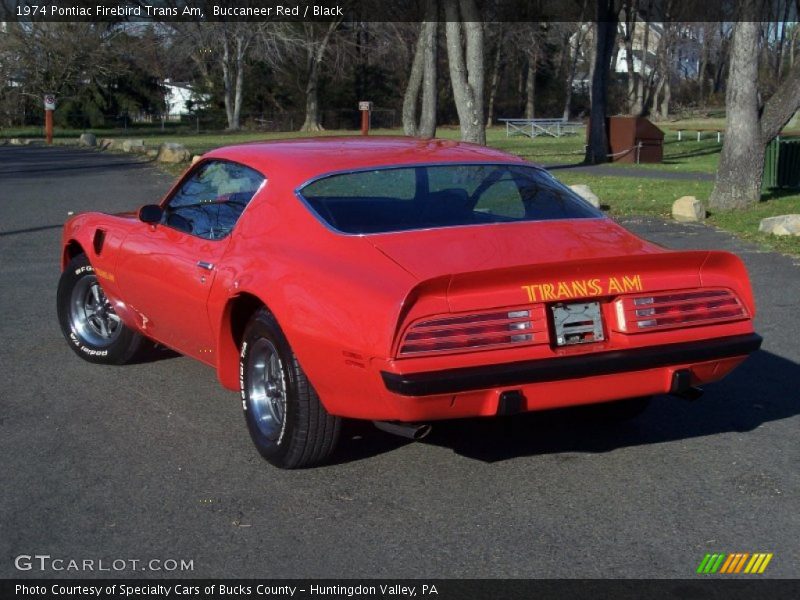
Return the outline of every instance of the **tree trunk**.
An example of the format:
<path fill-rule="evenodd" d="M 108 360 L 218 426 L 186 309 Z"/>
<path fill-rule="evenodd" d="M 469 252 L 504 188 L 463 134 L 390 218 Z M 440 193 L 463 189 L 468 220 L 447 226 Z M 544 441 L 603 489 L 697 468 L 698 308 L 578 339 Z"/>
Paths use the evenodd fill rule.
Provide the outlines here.
<path fill-rule="evenodd" d="M 585 162 L 592 164 L 608 162 L 608 134 L 606 126 L 607 98 L 608 75 L 611 57 L 616 38 L 618 13 L 614 10 L 614 0 L 596 0 L 595 49 L 595 58 L 592 79 L 592 93 L 589 138 L 586 150 Z"/>
<path fill-rule="evenodd" d="M 742 0 L 743 19 L 736 24 L 730 51 L 730 60 L 726 98 L 726 131 L 715 186 L 708 203 L 714 209 L 725 210 L 751 207 L 759 201 L 763 176 L 765 146 L 776 137 L 800 106 L 800 64 L 795 64 L 784 80 L 759 113 L 758 90 L 756 84 L 758 69 L 758 57 L 753 51 L 759 35 L 758 10 L 753 0 Z"/>
<path fill-rule="evenodd" d="M 663 94 L 659 116 L 661 120 L 667 120 L 669 117 L 669 108 L 671 100 L 671 92 L 670 79 L 669 74 L 666 74 L 664 79 Z"/>
<path fill-rule="evenodd" d="M 637 0 L 626 0 L 625 7 L 625 22 L 624 41 L 627 71 L 628 80 L 627 87 L 628 113 L 632 115 L 638 115 L 641 111 L 641 106 L 636 104 L 636 75 L 634 61 L 633 44 L 636 27 L 636 13 L 638 2 Z"/>
<path fill-rule="evenodd" d="M 235 122 L 234 111 L 234 92 L 233 75 L 231 72 L 230 46 L 226 31 L 223 35 L 223 52 L 221 61 L 221 65 L 223 73 L 223 97 L 226 114 L 227 124 L 227 128 L 230 130 L 238 129 L 238 123 Z"/>
<path fill-rule="evenodd" d="M 446 27 L 446 41 L 450 74 L 454 98 L 459 119 L 462 140 L 485 145 L 485 119 L 483 107 L 484 81 L 483 42 L 483 27 L 474 0 L 445 0 L 444 6 L 447 20 Z M 462 44 L 462 32 L 464 39 Z"/>
<path fill-rule="evenodd" d="M 535 114 L 535 90 L 538 56 L 537 46 L 535 45 L 527 51 L 528 58 L 526 84 L 526 92 L 525 119 L 533 119 Z"/>
<path fill-rule="evenodd" d="M 438 74 L 437 70 L 438 56 L 438 24 L 436 20 L 438 16 L 438 2 L 430 1 L 428 5 L 431 11 L 430 20 L 425 23 L 424 34 L 425 39 L 424 50 L 424 72 L 422 86 L 422 97 L 420 121 L 417 133 L 420 137 L 431 138 L 435 137 L 437 124 L 438 92 Z"/>
<path fill-rule="evenodd" d="M 650 25 L 650 21 L 643 21 L 643 40 L 642 57 L 640 63 L 640 71 L 637 84 L 636 98 L 634 106 L 637 110 L 633 114 L 641 117 L 644 113 L 645 101 L 645 82 L 650 80 L 647 73 L 647 64 L 649 43 Z"/>
<path fill-rule="evenodd" d="M 408 136 L 416 136 L 418 124 L 417 121 L 417 106 L 419 93 L 422 83 L 424 64 L 424 33 L 425 25 L 423 21 L 420 26 L 420 30 L 412 63 L 411 71 L 409 77 L 404 96 L 402 108 L 402 121 L 404 134 Z"/>
<path fill-rule="evenodd" d="M 725 136 L 715 183 L 709 202 L 711 208 L 724 210 L 745 208 L 759 202 L 764 162 L 764 149 L 759 122 L 758 91 L 756 86 L 758 71 L 757 55 L 754 51 L 759 36 L 759 23 L 752 21 L 739 21 L 735 26 L 732 43 L 726 97 L 726 123 Z"/>
<path fill-rule="evenodd" d="M 245 42 L 240 35 L 236 35 L 236 71 L 234 97 L 233 118 L 232 123 L 230 123 L 230 129 L 237 130 L 240 128 L 240 120 L 243 95 L 244 67 Z"/>
<path fill-rule="evenodd" d="M 317 44 L 315 49 L 314 44 L 308 44 L 308 77 L 305 90 L 306 100 L 306 108 L 305 119 L 300 131 L 319 131 L 323 130 L 320 119 L 319 103 L 318 98 L 318 87 L 320 67 L 325 55 L 330 38 L 334 31 L 338 26 L 340 21 L 332 21 L 329 25 L 322 40 Z"/>
<path fill-rule="evenodd" d="M 701 59 L 697 76 L 698 88 L 698 95 L 699 105 L 705 107 L 705 85 L 707 66 L 709 61 L 710 41 L 710 28 L 704 24 L 701 29 L 702 33 L 701 46 L 702 44 Z"/>
<path fill-rule="evenodd" d="M 503 30 L 498 31 L 498 37 L 492 64 L 492 74 L 490 82 L 489 91 L 487 111 L 487 119 L 486 124 L 487 128 L 493 126 L 493 114 L 496 95 L 499 83 L 501 62 L 502 40 Z"/>
<path fill-rule="evenodd" d="M 435 20 L 438 14 L 437 2 L 429 2 L 425 20 L 421 23 L 419 37 L 417 42 L 409 80 L 405 94 L 402 108 L 403 128 L 406 136 L 434 137 L 436 129 L 437 95 L 437 40 L 438 22 Z M 420 92 L 422 93 L 421 112 L 418 122 L 417 117 L 417 108 Z"/>
<path fill-rule="evenodd" d="M 577 64 L 581 42 L 581 38 L 582 24 L 579 24 L 578 28 L 575 34 L 575 44 L 570 44 L 569 48 L 570 54 L 570 59 L 569 70 L 566 79 L 565 98 L 562 119 L 565 122 L 569 120 L 571 113 L 571 105 L 575 76 L 577 69 Z"/>

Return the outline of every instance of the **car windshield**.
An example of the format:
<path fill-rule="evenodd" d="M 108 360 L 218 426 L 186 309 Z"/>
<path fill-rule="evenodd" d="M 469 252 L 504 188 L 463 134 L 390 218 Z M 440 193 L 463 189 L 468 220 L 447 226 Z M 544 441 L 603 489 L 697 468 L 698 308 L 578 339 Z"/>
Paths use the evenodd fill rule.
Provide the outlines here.
<path fill-rule="evenodd" d="M 300 194 L 322 220 L 338 231 L 351 234 L 363 234 L 482 224 L 563 219 L 598 218 L 603 214 L 543 170 L 523 165 L 507 164 L 451 164 L 384 168 L 336 174 L 315 180 L 299 190 Z"/>

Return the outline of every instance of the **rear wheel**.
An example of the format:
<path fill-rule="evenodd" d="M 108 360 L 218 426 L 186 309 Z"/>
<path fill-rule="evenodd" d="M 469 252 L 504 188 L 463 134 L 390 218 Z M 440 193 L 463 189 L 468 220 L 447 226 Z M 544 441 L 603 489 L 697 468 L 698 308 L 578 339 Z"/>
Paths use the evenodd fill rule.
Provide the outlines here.
<path fill-rule="evenodd" d="M 72 259 L 62 274 L 59 282 L 57 296 L 57 308 L 60 326 L 63 334 L 76 354 L 89 362 L 105 364 L 122 364 L 129 361 L 135 355 L 142 345 L 144 338 L 124 325 L 116 314 L 113 307 L 106 297 L 99 283 L 94 270 L 85 255 L 79 255 Z"/>
<path fill-rule="evenodd" d="M 334 450 L 340 433 L 341 419 L 328 413 L 306 377 L 276 320 L 266 309 L 259 309 L 245 329 L 240 356 L 240 385 L 245 419 L 252 439 L 260 454 L 273 465 L 288 469 L 312 466 L 323 462 Z"/>

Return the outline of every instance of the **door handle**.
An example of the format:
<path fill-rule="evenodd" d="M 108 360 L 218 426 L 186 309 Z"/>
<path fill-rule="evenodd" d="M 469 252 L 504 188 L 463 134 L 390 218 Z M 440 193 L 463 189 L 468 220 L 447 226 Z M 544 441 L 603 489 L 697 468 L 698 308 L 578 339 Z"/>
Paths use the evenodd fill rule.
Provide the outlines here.
<path fill-rule="evenodd" d="M 214 269 L 214 264 L 209 262 L 201 261 L 197 261 L 197 266 L 203 269 L 210 271 Z"/>

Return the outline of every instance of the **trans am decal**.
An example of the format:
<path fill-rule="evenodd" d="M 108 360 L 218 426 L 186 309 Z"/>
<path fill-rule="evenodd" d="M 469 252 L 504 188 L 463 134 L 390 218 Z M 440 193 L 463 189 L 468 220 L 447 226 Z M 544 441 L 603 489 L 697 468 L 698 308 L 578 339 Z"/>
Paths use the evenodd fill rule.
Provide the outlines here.
<path fill-rule="evenodd" d="M 553 301 L 591 297 L 643 291 L 641 275 L 636 274 L 604 279 L 596 278 L 580 280 L 564 281 L 526 285 L 520 287 L 527 292 L 528 301 L 532 302 L 545 301 Z"/>

